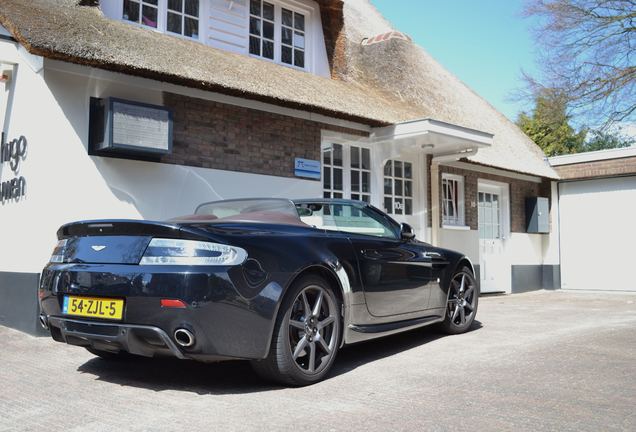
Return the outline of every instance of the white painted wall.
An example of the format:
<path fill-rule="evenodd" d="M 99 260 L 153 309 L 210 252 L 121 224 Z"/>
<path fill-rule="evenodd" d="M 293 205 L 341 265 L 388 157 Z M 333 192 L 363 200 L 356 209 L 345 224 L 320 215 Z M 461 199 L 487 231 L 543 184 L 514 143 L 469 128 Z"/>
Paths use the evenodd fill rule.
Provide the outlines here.
<path fill-rule="evenodd" d="M 87 150 L 89 97 L 114 96 L 154 104 L 161 103 L 161 92 L 127 83 L 125 79 L 117 81 L 95 78 L 86 67 L 86 75 L 71 74 L 46 67 L 38 72 L 30 66 L 39 64 L 36 56 L 27 60 L 14 43 L 0 41 L 0 62 L 16 63 L 12 103 L 8 108 L 11 114 L 2 126 L 9 139 L 23 135 L 28 138 L 28 152 L 19 172 L 27 179 L 27 196 L 18 202 L 6 202 L 0 206 L 0 223 L 5 228 L 0 243 L 0 271 L 25 272 L 39 272 L 48 259 L 56 240 L 55 233 L 59 226 L 70 221 L 97 218 L 131 218 L 162 219 L 192 213 L 197 204 L 210 200 L 253 196 L 308 197 L 322 195 L 320 182 L 297 179 L 89 156 Z M 7 163 L 0 166 L 0 179 L 5 180 L 14 176 Z"/>
<path fill-rule="evenodd" d="M 619 291 L 636 291 L 636 280 L 631 275 L 631 270 L 634 266 L 634 245 L 636 241 L 636 176 L 560 183 L 561 237 L 561 271 L 562 289 L 573 289 Z"/>
<path fill-rule="evenodd" d="M 200 0 L 200 28 L 199 41 L 213 47 L 249 56 L 249 0 Z M 280 23 L 280 6 L 306 14 L 306 70 L 320 76 L 330 77 L 330 73 L 319 6 L 314 0 L 271 0 L 276 6 L 276 19 Z M 123 0 L 101 0 L 100 7 L 105 16 L 121 21 Z M 279 40 L 281 34 L 275 33 L 275 41 Z M 168 0 L 159 0 L 161 5 Z"/>

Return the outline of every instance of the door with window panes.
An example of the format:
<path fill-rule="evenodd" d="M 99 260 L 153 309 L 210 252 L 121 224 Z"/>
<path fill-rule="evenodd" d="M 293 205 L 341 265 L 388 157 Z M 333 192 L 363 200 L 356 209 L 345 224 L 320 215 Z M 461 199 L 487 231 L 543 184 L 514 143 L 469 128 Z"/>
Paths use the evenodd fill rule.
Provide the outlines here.
<path fill-rule="evenodd" d="M 399 159 L 392 159 L 385 161 L 383 174 L 384 178 L 383 185 L 383 210 L 398 222 L 404 222 L 410 225 L 417 230 L 421 228 L 419 218 L 418 202 L 417 198 L 419 193 L 416 169 L 417 163 L 417 157 L 409 158 L 403 157 Z"/>
<path fill-rule="evenodd" d="M 369 203 L 371 199 L 371 160 L 370 149 L 361 146 L 334 143 L 323 146 L 323 197 L 328 198 L 340 198 L 358 200 Z"/>

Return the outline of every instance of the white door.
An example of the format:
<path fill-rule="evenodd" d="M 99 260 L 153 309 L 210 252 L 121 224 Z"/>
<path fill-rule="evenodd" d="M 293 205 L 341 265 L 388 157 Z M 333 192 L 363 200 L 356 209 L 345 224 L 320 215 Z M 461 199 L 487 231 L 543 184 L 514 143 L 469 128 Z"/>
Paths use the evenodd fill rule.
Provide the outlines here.
<path fill-rule="evenodd" d="M 418 158 L 416 154 L 412 156 L 402 156 L 398 159 L 390 159 L 385 162 L 383 168 L 383 210 L 398 222 L 403 222 L 412 226 L 416 232 L 419 238 L 423 238 L 423 212 L 420 206 L 423 201 L 419 199 L 420 195 L 421 180 L 420 177 L 421 171 L 416 169 L 418 166 Z"/>
<path fill-rule="evenodd" d="M 621 177 L 621 178 L 568 182 L 559 184 L 561 278 L 561 288 L 570 289 L 619 291 L 636 291 L 636 278 L 626 277 L 634 266 L 634 245 L 636 241 L 636 177 Z"/>
<path fill-rule="evenodd" d="M 507 281 L 511 278 L 504 254 L 502 217 L 504 208 L 503 191 L 501 187 L 479 183 L 478 189 L 478 224 L 480 251 L 480 282 L 481 292 L 503 292 L 507 290 Z"/>

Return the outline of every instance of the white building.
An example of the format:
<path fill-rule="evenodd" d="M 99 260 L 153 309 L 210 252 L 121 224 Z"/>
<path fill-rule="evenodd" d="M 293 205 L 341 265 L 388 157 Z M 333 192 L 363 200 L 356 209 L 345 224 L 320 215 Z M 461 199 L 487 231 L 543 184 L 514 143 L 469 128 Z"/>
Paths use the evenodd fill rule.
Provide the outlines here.
<path fill-rule="evenodd" d="M 192 212 L 199 202 L 249 196 L 313 197 L 324 196 L 364 199 L 415 227 L 419 239 L 465 252 L 478 268 L 483 292 L 510 292 L 559 287 L 558 231 L 555 172 L 545 161 L 542 152 L 514 125 L 402 34 L 392 29 L 366 0 L 137 0 L 5 0 L 0 11 L 1 36 L 0 43 L 0 124 L 6 156 L 0 164 L 2 240 L 0 244 L 0 323 L 35 332 L 38 276 L 56 242 L 56 228 L 69 221 L 99 218 L 164 219 Z M 154 142 L 146 128 L 113 128 L 112 133 L 124 132 L 145 142 L 143 152 L 100 148 L 100 123 L 111 106 L 113 118 L 122 114 L 158 127 Z M 295 176 L 295 159 L 321 162 L 320 179 Z"/>

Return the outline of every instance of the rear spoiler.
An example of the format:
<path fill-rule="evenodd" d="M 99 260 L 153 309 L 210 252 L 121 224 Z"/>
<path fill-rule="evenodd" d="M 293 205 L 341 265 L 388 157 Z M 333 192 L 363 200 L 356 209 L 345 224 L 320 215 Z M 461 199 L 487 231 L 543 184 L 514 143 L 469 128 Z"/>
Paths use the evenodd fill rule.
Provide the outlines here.
<path fill-rule="evenodd" d="M 161 237 L 170 238 L 178 238 L 198 240 L 210 240 L 212 236 L 209 232 L 195 227 L 185 226 L 175 223 L 140 220 L 114 219 L 112 220 L 98 220 L 80 221 L 66 224 L 59 228 L 57 232 L 57 236 L 60 240 L 65 238 L 83 236 L 91 236 L 124 235 Z"/>

